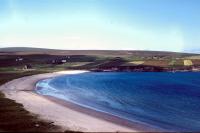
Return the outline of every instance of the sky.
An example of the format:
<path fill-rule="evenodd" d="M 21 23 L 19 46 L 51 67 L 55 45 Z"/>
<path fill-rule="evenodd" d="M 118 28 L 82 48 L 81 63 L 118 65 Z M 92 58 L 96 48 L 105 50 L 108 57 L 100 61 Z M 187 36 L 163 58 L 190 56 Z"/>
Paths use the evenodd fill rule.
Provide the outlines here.
<path fill-rule="evenodd" d="M 187 51 L 200 50 L 200 16 L 200 0 L 0 0 L 0 47 L 36 47 L 62 49 L 94 49 L 98 50 L 102 49 L 115 50 L 145 50 L 168 51 L 174 51 L 178 52 Z"/>

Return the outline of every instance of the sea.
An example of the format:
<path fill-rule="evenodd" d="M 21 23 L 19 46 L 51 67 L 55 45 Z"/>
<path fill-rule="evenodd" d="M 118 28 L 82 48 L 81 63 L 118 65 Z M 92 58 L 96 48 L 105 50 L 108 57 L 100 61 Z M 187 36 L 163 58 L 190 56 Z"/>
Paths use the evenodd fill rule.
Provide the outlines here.
<path fill-rule="evenodd" d="M 147 124 L 163 130 L 172 131 L 189 131 L 191 132 L 200 131 L 200 73 L 188 72 L 174 72 L 176 73 L 168 72 L 86 72 L 86 73 L 66 75 L 39 81 L 36 85 L 36 93 L 43 95 L 53 96 L 53 97 L 77 104 L 84 107 L 116 116 L 126 120 L 143 124 Z"/>

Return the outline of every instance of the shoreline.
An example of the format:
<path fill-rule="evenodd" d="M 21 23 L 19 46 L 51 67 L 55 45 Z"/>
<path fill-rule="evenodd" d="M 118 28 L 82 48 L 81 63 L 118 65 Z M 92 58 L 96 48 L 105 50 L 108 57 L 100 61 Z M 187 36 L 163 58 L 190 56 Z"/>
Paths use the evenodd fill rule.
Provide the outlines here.
<path fill-rule="evenodd" d="M 52 96 L 42 95 L 49 100 L 61 105 L 62 106 L 72 109 L 72 110 L 80 112 L 90 116 L 95 117 L 102 120 L 110 122 L 116 124 L 120 126 L 126 127 L 132 129 L 137 132 L 157 132 L 162 131 L 154 127 L 146 124 L 138 123 L 140 122 L 135 122 L 122 118 L 118 116 L 113 115 L 108 113 L 99 111 L 92 109 L 76 104 L 72 102 L 67 101 L 57 98 L 56 98 Z"/>
<path fill-rule="evenodd" d="M 48 79 L 46 78 L 51 78 L 67 74 L 76 74 L 85 72 L 89 71 L 63 71 L 51 73 L 41 74 L 25 77 L 13 80 L 1 86 L 0 85 L 0 89 L 6 96 L 6 97 L 14 100 L 18 102 L 23 104 L 25 109 L 45 120 L 53 121 L 55 125 L 57 125 L 61 127 L 63 131 L 68 130 L 76 131 L 91 132 L 91 131 L 96 132 L 115 132 L 119 131 L 126 132 L 158 131 L 157 129 L 151 128 L 146 125 L 143 125 L 139 123 L 134 123 L 124 119 L 108 114 L 83 107 L 70 102 L 65 101 L 60 99 L 49 96 L 40 95 L 34 92 L 36 83 L 41 80 Z"/>

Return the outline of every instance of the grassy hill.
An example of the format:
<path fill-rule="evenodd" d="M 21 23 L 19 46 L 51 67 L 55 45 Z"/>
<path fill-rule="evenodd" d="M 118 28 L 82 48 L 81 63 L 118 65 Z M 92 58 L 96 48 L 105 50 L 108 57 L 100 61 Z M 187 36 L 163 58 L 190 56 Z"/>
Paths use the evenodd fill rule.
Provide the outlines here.
<path fill-rule="evenodd" d="M 50 49 L 40 48 L 22 47 L 9 47 L 7 48 L 0 48 L 0 54 L 13 54 L 20 55 L 37 54 L 41 54 L 58 55 L 92 55 L 107 56 L 111 56 L 111 57 L 115 56 L 124 57 L 139 56 L 143 57 L 154 56 L 160 56 L 177 57 L 192 56 L 199 55 L 197 54 L 181 53 L 175 52 L 157 51 L 148 51 L 130 50 L 66 50 Z"/>
<path fill-rule="evenodd" d="M 39 48 L 25 47 L 7 47 L 5 48 L 0 48 L 0 52 L 33 52 L 31 51 L 38 52 L 51 51 L 55 51 L 52 49 Z"/>
<path fill-rule="evenodd" d="M 9 71 L 21 70 L 24 66 L 28 64 L 32 69 L 37 70 L 57 70 L 76 69 L 99 70 L 111 69 L 118 70 L 129 70 L 134 71 L 139 70 L 152 71 L 156 70 L 163 71 L 167 69 L 169 70 L 176 69 L 192 69 L 192 67 L 199 67 L 200 63 L 199 54 L 185 53 L 172 52 L 158 51 L 149 51 L 127 50 L 61 50 L 38 48 L 16 47 L 12 47 L 10 48 L 0 48 L 0 71 L 11 70 Z M 186 62 L 190 62 L 188 66 L 187 64 Z"/>

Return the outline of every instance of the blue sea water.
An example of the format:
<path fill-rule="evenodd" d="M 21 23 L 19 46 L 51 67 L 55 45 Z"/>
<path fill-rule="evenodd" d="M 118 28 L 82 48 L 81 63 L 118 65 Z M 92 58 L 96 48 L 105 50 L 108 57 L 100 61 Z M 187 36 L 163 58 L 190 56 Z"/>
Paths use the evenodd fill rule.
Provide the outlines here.
<path fill-rule="evenodd" d="M 86 107 L 118 116 L 131 121 L 145 123 L 163 129 L 173 131 L 200 131 L 200 73 L 194 73 L 190 72 L 182 73 L 172 73 L 164 72 L 160 73 L 148 72 L 108 72 L 104 73 L 92 72 L 72 75 L 67 75 L 45 80 L 39 81 L 37 84 L 37 93 L 44 95 L 49 95 L 75 103 Z"/>

